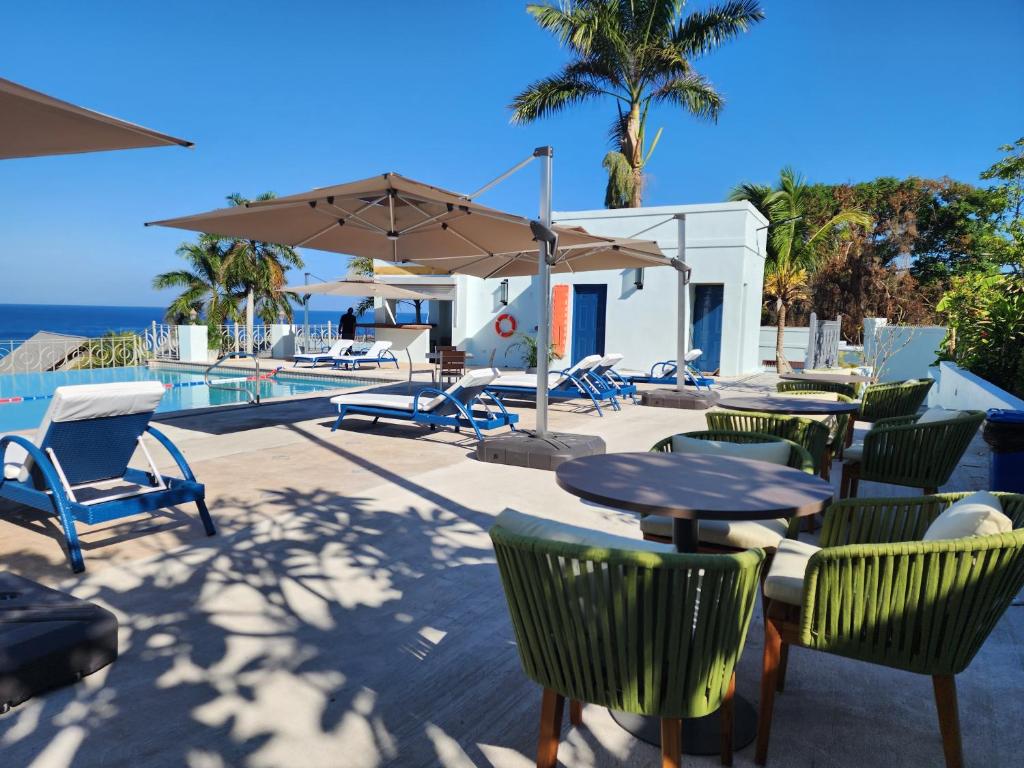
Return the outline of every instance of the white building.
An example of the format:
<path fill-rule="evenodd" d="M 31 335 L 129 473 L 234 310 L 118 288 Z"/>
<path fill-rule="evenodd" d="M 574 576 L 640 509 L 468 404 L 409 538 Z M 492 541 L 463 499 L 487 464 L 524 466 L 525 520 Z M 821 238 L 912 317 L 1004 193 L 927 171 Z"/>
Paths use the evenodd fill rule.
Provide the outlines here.
<path fill-rule="evenodd" d="M 629 209 L 556 212 L 553 218 L 557 224 L 583 227 L 595 234 L 653 239 L 669 257 L 677 256 L 677 214 L 686 213 L 686 261 L 691 267 L 691 346 L 705 350 L 699 367 L 729 377 L 761 370 L 758 349 L 767 220 L 746 201 Z M 620 352 L 625 355 L 624 368 L 645 369 L 659 361 L 676 358 L 677 273 L 668 267 L 640 270 L 628 269 L 553 276 L 554 322 L 558 326 L 559 302 L 562 306 L 562 356 L 551 365 L 557 370 L 592 352 Z M 505 289 L 501 281 L 459 276 L 402 275 L 382 265 L 378 274 L 390 282 L 413 285 L 450 301 L 430 302 L 431 342 L 451 343 L 472 353 L 475 364 L 485 364 L 493 354 L 495 364 L 510 368 L 522 363 L 522 349 L 515 346 L 516 336 L 502 338 L 495 328 L 495 320 L 504 313 L 514 317 L 518 332 L 532 333 L 536 329 L 537 299 L 529 277 L 509 278 Z"/>

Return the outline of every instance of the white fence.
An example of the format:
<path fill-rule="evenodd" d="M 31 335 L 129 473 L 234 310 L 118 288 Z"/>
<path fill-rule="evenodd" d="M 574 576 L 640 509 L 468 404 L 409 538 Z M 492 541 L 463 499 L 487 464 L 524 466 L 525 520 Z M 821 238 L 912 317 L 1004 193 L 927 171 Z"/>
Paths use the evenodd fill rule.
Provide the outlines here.
<path fill-rule="evenodd" d="M 91 338 L 39 334 L 28 340 L 10 340 L 0 341 L 0 373 L 18 373 L 60 370 L 91 369 L 143 365 L 152 355 L 143 336 L 133 334 L 118 336 Z"/>
<path fill-rule="evenodd" d="M 930 376 L 937 381 L 929 392 L 928 405 L 959 410 L 986 410 L 992 408 L 1024 410 L 1024 400 L 1005 391 L 988 381 L 948 361 L 943 361 L 938 366 L 930 368 Z"/>

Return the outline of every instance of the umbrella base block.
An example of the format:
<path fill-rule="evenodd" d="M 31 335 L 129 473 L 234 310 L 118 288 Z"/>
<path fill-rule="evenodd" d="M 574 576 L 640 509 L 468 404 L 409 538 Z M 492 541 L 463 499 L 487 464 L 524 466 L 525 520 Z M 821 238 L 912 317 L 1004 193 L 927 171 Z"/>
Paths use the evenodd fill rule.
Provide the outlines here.
<path fill-rule="evenodd" d="M 675 389 L 656 389 L 641 393 L 641 404 L 646 406 L 695 410 L 707 410 L 718 404 L 720 397 L 719 392 L 686 390 L 681 392 Z"/>
<path fill-rule="evenodd" d="M 606 453 L 605 441 L 598 436 L 560 433 L 550 433 L 544 438 L 538 438 L 534 432 L 527 430 L 520 430 L 485 439 L 478 444 L 476 455 L 479 461 L 553 471 L 564 462 L 577 458 Z"/>

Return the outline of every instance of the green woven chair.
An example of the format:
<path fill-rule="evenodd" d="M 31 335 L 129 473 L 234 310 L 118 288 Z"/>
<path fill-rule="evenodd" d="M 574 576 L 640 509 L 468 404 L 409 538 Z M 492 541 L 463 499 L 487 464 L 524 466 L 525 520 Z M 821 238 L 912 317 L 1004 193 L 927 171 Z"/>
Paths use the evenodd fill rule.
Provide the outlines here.
<path fill-rule="evenodd" d="M 985 418 L 983 411 L 964 411 L 954 418 L 926 423 L 918 423 L 919 415 L 887 419 L 877 421 L 866 435 L 863 444 L 846 449 L 840 484 L 840 497 L 845 498 L 857 495 L 860 480 L 865 480 L 919 488 L 926 494 L 933 494 L 947 482 Z"/>
<path fill-rule="evenodd" d="M 766 762 L 775 692 L 782 691 L 789 645 L 794 645 L 932 677 L 946 766 L 958 768 L 963 764 L 955 679 L 969 664 L 1024 583 L 1024 495 L 997 493 L 1004 512 L 1013 522 L 1014 531 L 995 535 L 943 540 L 920 541 L 926 529 L 941 511 L 968 493 L 840 501 L 827 509 L 820 543 L 823 548 L 806 562 L 799 605 L 771 598 L 768 602 L 756 761 L 761 766 Z"/>
<path fill-rule="evenodd" d="M 808 451 L 814 462 L 815 472 L 828 479 L 831 465 L 830 430 L 824 423 L 803 417 L 754 412 L 744 412 L 724 410 L 714 410 L 706 412 L 706 421 L 710 430 L 725 431 L 754 432 L 778 436 L 796 443 Z"/>
<path fill-rule="evenodd" d="M 935 381 L 931 379 L 924 379 L 868 385 L 864 390 L 861 397 L 861 405 L 858 421 L 876 422 L 883 419 L 914 415 L 924 402 Z"/>
<path fill-rule="evenodd" d="M 706 430 L 682 433 L 682 436 L 693 439 L 744 444 L 775 442 L 787 443 L 791 449 L 788 466 L 815 475 L 814 462 L 808 451 L 793 441 L 769 434 L 750 432 Z M 663 530 L 655 530 L 641 523 L 644 540 L 671 543 L 671 519 L 654 516 L 644 517 L 646 521 L 657 520 Z M 719 541 L 712 542 L 701 539 L 701 549 L 711 551 L 737 551 L 739 547 L 729 546 Z M 651 452 L 673 452 L 673 436 L 669 436 L 652 446 Z M 759 521 L 742 521 L 730 524 L 730 533 L 738 528 L 745 526 L 754 526 L 757 533 L 763 532 L 766 523 Z M 791 518 L 784 533 L 785 538 L 797 538 L 799 530 L 799 518 Z M 762 546 L 767 549 L 773 549 L 775 545 L 765 542 Z"/>
<path fill-rule="evenodd" d="M 722 762 L 732 764 L 732 700 L 735 683 L 734 668 L 743 648 L 765 555 L 760 549 L 725 555 L 648 552 L 566 543 L 517 534 L 499 522 L 490 531 L 524 673 L 543 688 L 537 765 L 541 768 L 555 767 L 565 698 L 571 699 L 570 717 L 575 725 L 582 724 L 580 701 L 625 712 L 661 718 L 662 766 L 680 766 L 683 719 L 703 716 L 722 708 Z"/>
<path fill-rule="evenodd" d="M 810 391 L 819 392 L 823 391 L 837 393 L 853 399 L 857 399 L 859 392 L 859 384 L 855 383 L 845 384 L 840 384 L 829 382 L 807 381 L 789 381 L 783 380 L 776 383 L 776 388 L 778 393 L 795 394 Z"/>
<path fill-rule="evenodd" d="M 855 418 L 850 414 L 835 414 L 832 420 L 834 426 L 830 432 L 830 440 L 833 455 L 838 458 L 842 457 L 844 448 L 852 443 Z M 819 388 L 789 391 L 786 396 L 829 396 L 834 397 L 837 402 L 850 403 L 856 402 L 856 398 L 833 390 L 827 390 Z"/>

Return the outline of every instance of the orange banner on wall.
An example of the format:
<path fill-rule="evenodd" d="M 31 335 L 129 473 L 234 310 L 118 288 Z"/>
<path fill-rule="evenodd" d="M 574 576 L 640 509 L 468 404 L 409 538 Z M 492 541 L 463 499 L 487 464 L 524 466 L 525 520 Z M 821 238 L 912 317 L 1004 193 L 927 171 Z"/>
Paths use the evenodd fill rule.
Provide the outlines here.
<path fill-rule="evenodd" d="M 551 340 L 554 347 L 556 356 L 560 358 L 565 356 L 568 332 L 569 285 L 555 285 L 552 290 L 551 311 L 551 321 L 552 325 Z"/>

